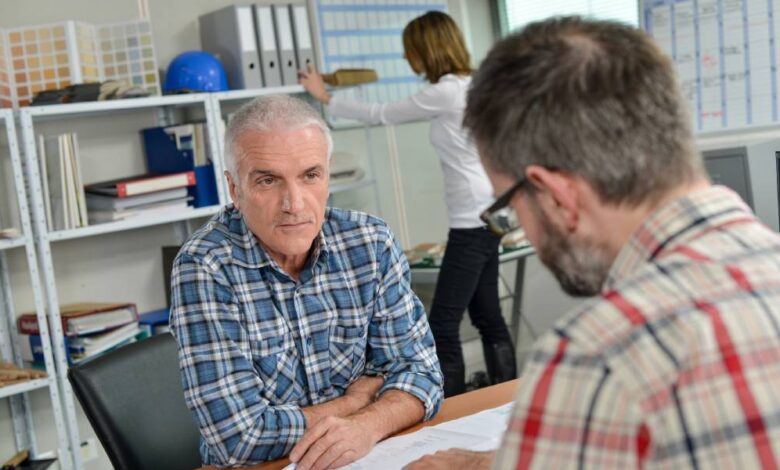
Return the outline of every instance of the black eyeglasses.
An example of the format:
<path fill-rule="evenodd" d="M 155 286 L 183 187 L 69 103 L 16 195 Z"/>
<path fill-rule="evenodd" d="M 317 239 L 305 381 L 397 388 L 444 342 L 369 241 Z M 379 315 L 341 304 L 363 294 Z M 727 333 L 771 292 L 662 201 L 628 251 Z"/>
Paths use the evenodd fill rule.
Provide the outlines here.
<path fill-rule="evenodd" d="M 488 228 L 495 233 L 502 236 L 515 230 L 520 228 L 520 224 L 514 209 L 509 207 L 509 203 L 516 192 L 527 182 L 526 178 L 521 178 L 513 185 L 501 195 L 497 198 L 495 202 L 480 214 L 480 219 L 487 224 Z"/>

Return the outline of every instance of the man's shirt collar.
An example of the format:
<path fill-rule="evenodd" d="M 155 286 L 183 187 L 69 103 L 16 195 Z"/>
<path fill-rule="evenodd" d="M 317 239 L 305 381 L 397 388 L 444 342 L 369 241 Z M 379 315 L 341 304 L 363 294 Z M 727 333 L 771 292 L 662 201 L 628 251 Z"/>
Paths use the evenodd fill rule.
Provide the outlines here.
<path fill-rule="evenodd" d="M 282 269 L 278 264 L 268 253 L 246 223 L 242 213 L 231 204 L 226 208 L 227 222 L 231 236 L 233 261 L 242 266 L 249 268 L 264 268 L 268 267 L 284 273 Z M 330 250 L 329 236 L 325 233 L 328 228 L 324 222 L 313 242 L 313 246 L 306 263 L 307 268 L 326 261 Z M 330 211 L 327 207 L 324 220 L 327 220 Z"/>
<path fill-rule="evenodd" d="M 628 278 L 644 264 L 652 261 L 665 253 L 671 252 L 712 229 L 747 218 L 754 219 L 750 209 L 734 192 L 724 186 L 713 186 L 695 191 L 670 202 L 654 212 L 641 224 L 621 250 L 613 263 L 603 288 L 602 293 L 611 290 L 621 281 Z"/>

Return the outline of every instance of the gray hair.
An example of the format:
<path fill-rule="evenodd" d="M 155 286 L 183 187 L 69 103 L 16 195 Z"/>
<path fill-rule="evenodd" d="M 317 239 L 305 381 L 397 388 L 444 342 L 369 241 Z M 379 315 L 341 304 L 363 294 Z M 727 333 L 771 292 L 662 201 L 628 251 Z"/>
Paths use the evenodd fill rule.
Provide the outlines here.
<path fill-rule="evenodd" d="M 333 152 L 333 142 L 330 130 L 318 111 L 303 100 L 286 95 L 269 95 L 258 97 L 245 104 L 230 118 L 225 135 L 225 154 L 224 158 L 225 168 L 235 180 L 239 180 L 237 173 L 238 162 L 242 155 L 238 143 L 240 136 L 247 132 L 259 132 L 275 130 L 291 131 L 311 126 L 315 126 L 321 130 L 326 140 L 328 160 Z"/>
<path fill-rule="evenodd" d="M 660 198 L 669 190 L 704 175 L 702 159 L 695 147 L 688 111 L 680 93 L 670 59 L 640 30 L 617 22 L 585 20 L 578 17 L 559 17 L 531 24 L 497 43 L 474 76 L 468 96 L 464 121 L 488 165 L 497 172 L 521 178 L 530 164 L 580 176 L 592 185 L 604 202 L 637 205 Z"/>

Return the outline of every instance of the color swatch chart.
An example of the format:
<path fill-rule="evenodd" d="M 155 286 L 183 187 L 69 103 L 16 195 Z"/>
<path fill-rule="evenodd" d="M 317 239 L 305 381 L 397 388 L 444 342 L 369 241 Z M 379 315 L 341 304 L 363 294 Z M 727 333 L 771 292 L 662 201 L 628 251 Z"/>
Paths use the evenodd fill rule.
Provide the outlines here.
<path fill-rule="evenodd" d="M 129 84 L 142 87 L 154 95 L 160 94 L 159 81 L 150 25 L 149 21 L 133 21 L 114 24 L 97 26 L 99 45 L 103 69 L 105 79 L 125 80 Z"/>
<path fill-rule="evenodd" d="M 0 34 L 0 108 L 4 108 L 11 107 L 13 102 L 11 78 L 10 77 L 10 65 L 8 62 L 8 48 L 6 37 L 4 34 Z"/>
<path fill-rule="evenodd" d="M 316 0 L 316 16 L 319 27 L 322 58 L 321 68 L 325 73 L 341 68 L 374 68 L 379 76 L 379 81 L 363 87 L 361 100 L 372 102 L 390 102 L 412 95 L 424 85 L 423 78 L 414 74 L 404 57 L 402 38 L 403 29 L 410 20 L 432 10 L 447 11 L 447 0 L 409 0 L 403 1 L 383 0 Z"/>
<path fill-rule="evenodd" d="M 68 21 L 47 25 L 29 26 L 0 30 L 0 107 L 27 106 L 37 92 L 60 88 L 79 83 L 98 82 L 109 79 L 120 79 L 130 84 L 143 87 L 152 94 L 159 94 L 159 83 L 150 25 L 145 19 L 97 26 L 87 23 Z"/>
<path fill-rule="evenodd" d="M 774 123 L 778 121 L 778 75 L 777 64 L 780 58 L 775 36 L 780 32 L 780 0 L 648 0 L 643 3 L 643 23 L 646 30 L 673 59 L 684 94 L 689 104 L 696 131 L 708 131 Z"/>
<path fill-rule="evenodd" d="M 11 82 L 11 100 L 18 102 L 22 106 L 27 105 L 34 94 L 42 90 L 59 88 L 86 81 L 97 81 L 99 77 L 97 59 L 94 42 L 94 32 L 91 25 L 69 21 L 51 25 L 23 27 L 6 30 L 0 33 L 5 37 L 7 46 L 6 54 L 8 71 Z"/>

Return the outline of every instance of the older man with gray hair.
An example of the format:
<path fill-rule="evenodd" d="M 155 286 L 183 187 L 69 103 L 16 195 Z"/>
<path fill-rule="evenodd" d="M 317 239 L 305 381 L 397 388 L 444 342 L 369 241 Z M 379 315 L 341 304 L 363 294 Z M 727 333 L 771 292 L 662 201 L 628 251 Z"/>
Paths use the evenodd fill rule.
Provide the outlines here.
<path fill-rule="evenodd" d="M 345 465 L 366 454 L 378 440 L 436 413 L 442 401 L 442 377 L 423 307 L 411 289 L 408 264 L 385 222 L 366 214 L 326 207 L 328 196 L 328 164 L 332 146 L 330 132 L 317 111 L 302 101 L 284 95 L 258 98 L 240 109 L 231 119 L 226 134 L 226 175 L 233 204 L 227 206 L 187 240 L 174 263 L 171 325 L 178 343 L 185 398 L 200 428 L 202 462 L 222 466 L 246 465 L 289 455 L 299 470 L 329 468 Z"/>

